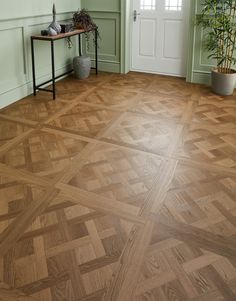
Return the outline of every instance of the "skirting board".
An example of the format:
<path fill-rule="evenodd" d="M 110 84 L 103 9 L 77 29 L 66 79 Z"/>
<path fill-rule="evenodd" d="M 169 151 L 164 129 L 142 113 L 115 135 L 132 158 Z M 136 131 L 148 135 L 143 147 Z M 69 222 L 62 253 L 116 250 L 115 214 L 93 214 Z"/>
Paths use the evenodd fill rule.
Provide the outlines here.
<path fill-rule="evenodd" d="M 1 109 L 25 97 L 33 93 L 33 89 L 32 87 L 33 85 L 32 81 L 31 81 L 24 84 L 2 94 L 0 94 L 0 109 Z M 98 63 L 98 70 L 100 71 L 116 73 L 120 73 L 120 63 L 115 62 L 111 62 L 101 61 L 99 62 Z M 56 70 L 56 75 L 58 75 L 63 73 L 70 69 L 71 69 L 71 65 L 68 65 L 63 67 Z M 39 83 L 47 80 L 51 78 L 51 74 L 48 74 L 44 76 L 37 79 L 37 83 Z M 94 66 L 94 62 L 92 62 L 93 67 Z"/>
<path fill-rule="evenodd" d="M 210 85 L 211 83 L 211 78 L 210 73 L 203 73 L 197 72 L 193 72 L 192 77 L 192 82 L 195 83 Z"/>
<path fill-rule="evenodd" d="M 98 63 L 98 71 L 101 71 L 115 73 L 120 73 L 120 62 L 105 61 L 101 61 L 101 59 Z M 94 61 L 93 59 L 92 61 L 92 67 L 94 67 L 95 66 Z"/>
<path fill-rule="evenodd" d="M 15 88 L 0 95 L 0 109 L 1 109 L 25 97 L 33 93 L 33 82 L 31 81 Z M 63 73 L 72 68 L 73 67 L 69 64 L 56 70 L 56 75 L 62 74 Z M 51 78 L 51 74 L 47 74 L 47 75 L 41 77 L 37 79 L 37 84 L 38 84 Z"/>

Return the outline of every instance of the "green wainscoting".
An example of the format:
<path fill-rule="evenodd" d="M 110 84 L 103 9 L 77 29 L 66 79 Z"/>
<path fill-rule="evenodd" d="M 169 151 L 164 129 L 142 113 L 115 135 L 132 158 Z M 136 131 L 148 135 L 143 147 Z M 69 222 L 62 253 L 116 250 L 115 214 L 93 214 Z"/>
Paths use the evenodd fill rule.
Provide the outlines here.
<path fill-rule="evenodd" d="M 100 43 L 99 56 L 99 66 L 100 70 L 125 73 L 130 70 L 131 33 L 132 9 L 132 0 L 82 0 L 82 6 L 88 9 L 100 28 L 102 40 Z M 195 26 L 194 22 L 196 13 L 200 10 L 200 0 L 185 0 L 187 1 L 191 1 L 191 15 L 189 27 L 189 33 L 190 37 L 189 42 L 189 55 L 188 64 L 187 81 L 198 83 L 210 83 L 210 71 L 215 63 L 208 59 L 208 55 L 204 49 L 203 42 L 203 30 L 200 28 Z M 92 49 L 86 53 L 92 55 Z M 85 46 L 84 51 L 86 52 Z"/>
<path fill-rule="evenodd" d="M 0 17 L 0 21 L 6 20 L 10 20 L 21 19 L 28 17 L 44 16 L 50 14 L 52 9 L 53 2 L 56 2 L 57 13 L 62 13 L 76 10 L 80 5 L 80 0 L 66 0 L 68 1 L 60 0 L 55 0 L 57 1 L 49 0 L 9 0 L 5 1 L 1 1 Z"/>
<path fill-rule="evenodd" d="M 120 4 L 122 0 L 81 0 L 81 6 L 84 8 L 88 9 L 89 11 L 104 12 L 120 12 L 121 5 Z"/>
<path fill-rule="evenodd" d="M 215 62 L 208 58 L 208 54 L 204 48 L 204 32 L 202 28 L 198 26 L 195 26 L 195 16 L 200 12 L 201 6 L 201 1 L 197 0 L 191 0 L 191 10 L 190 27 L 189 60 L 188 64 L 188 68 L 187 81 L 197 83 L 210 84 L 210 75 L 211 69 L 215 66 Z"/>
<path fill-rule="evenodd" d="M 90 13 L 95 22 L 98 26 L 101 39 L 102 40 L 98 40 L 99 45 L 98 54 L 98 59 L 99 63 L 98 66 L 100 71 L 115 72 L 120 72 L 120 12 L 90 12 Z M 94 54 L 93 39 L 91 35 L 89 42 L 90 47 L 87 50 L 87 44 L 84 38 L 83 49 L 83 53 L 91 56 L 94 63 Z"/>
<path fill-rule="evenodd" d="M 99 49 L 98 53 L 99 65 L 99 70 L 111 72 L 121 72 L 121 1 L 117 0 L 82 0 L 81 3 L 82 8 L 86 8 L 89 12 L 97 25 L 98 25 L 101 38 L 99 42 Z M 94 62 L 94 48 L 90 47 L 87 51 L 87 46 L 84 40 L 83 47 L 83 53 L 90 55 Z M 92 45 L 92 37 L 89 44 Z"/>
<path fill-rule="evenodd" d="M 31 55 L 30 40 L 30 35 L 40 33 L 41 29 L 47 28 L 52 19 L 51 15 L 52 5 L 53 1 L 43 0 L 30 0 L 18 1 L 8 0 L 1 5 L 0 16 L 0 38 L 1 42 L 0 49 L 0 108 L 18 100 L 32 93 Z M 49 79 L 51 70 L 50 53 L 49 43 L 41 42 L 35 42 L 36 48 L 37 78 L 38 82 Z M 57 42 L 55 53 L 56 55 L 56 73 L 58 74 L 67 70 L 71 67 L 72 60 L 73 56 L 77 53 L 78 43 L 74 41 L 74 45 L 72 49 L 68 49 L 66 42 L 63 40 Z M 80 1 L 76 0 L 56 0 L 57 16 L 57 20 L 62 21 L 70 19 L 73 11 L 77 10 L 80 5 Z"/>
<path fill-rule="evenodd" d="M 2 6 L 0 12 L 0 38 L 1 42 L 0 51 L 0 65 L 1 69 L 0 78 L 0 108 L 5 106 L 23 97 L 32 93 L 31 59 L 30 42 L 30 35 L 39 33 L 42 28 L 46 28 L 51 20 L 51 10 L 53 1 L 43 0 L 25 0 L 23 6 L 22 1 L 8 0 Z M 99 27 L 101 38 L 99 52 L 99 70 L 125 73 L 130 70 L 130 51 L 132 11 L 132 0 L 81 0 L 81 6 L 79 0 L 57 0 L 56 4 L 59 21 L 67 20 L 71 18 L 72 12 L 81 7 L 87 8 Z M 203 43 L 203 31 L 194 25 L 194 18 L 200 7 L 200 0 L 186 0 L 191 2 L 191 13 L 192 17 L 190 22 L 189 29 L 190 35 L 188 69 L 187 80 L 191 82 L 202 83 L 209 83 L 210 79 L 210 71 L 214 63 L 207 58 L 207 54 L 204 50 Z M 50 53 L 49 45 L 42 42 L 37 42 L 38 46 L 36 51 L 37 71 L 37 78 L 39 82 L 50 78 Z M 59 41 L 56 50 L 56 58 L 57 74 L 67 70 L 71 66 L 72 58 L 77 52 L 78 45 L 75 38 L 72 49 L 68 49 L 65 41 Z M 93 47 L 93 43 L 90 39 L 90 50 L 83 42 L 83 52 L 89 54 L 94 60 Z"/>
<path fill-rule="evenodd" d="M 131 0 L 81 0 L 81 7 L 88 9 L 92 17 L 99 27 L 101 38 L 99 52 L 99 70 L 111 72 L 126 73 L 130 70 L 130 22 L 131 18 L 130 11 Z M 84 52 L 92 56 L 93 48 L 86 52 L 86 46 L 84 46 Z"/>

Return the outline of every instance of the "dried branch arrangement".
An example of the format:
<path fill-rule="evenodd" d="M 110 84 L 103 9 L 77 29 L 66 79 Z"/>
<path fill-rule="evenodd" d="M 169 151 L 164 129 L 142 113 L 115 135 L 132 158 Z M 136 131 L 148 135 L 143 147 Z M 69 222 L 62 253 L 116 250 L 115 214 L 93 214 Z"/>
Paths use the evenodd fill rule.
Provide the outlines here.
<path fill-rule="evenodd" d="M 75 28 L 79 29 L 83 29 L 87 31 L 85 34 L 87 49 L 88 51 L 90 47 L 90 34 L 92 34 L 93 39 L 93 43 L 95 46 L 95 32 L 91 29 L 97 28 L 98 39 L 100 36 L 97 26 L 90 15 L 86 9 L 82 9 L 80 10 L 79 10 L 73 14 L 73 20 Z"/>

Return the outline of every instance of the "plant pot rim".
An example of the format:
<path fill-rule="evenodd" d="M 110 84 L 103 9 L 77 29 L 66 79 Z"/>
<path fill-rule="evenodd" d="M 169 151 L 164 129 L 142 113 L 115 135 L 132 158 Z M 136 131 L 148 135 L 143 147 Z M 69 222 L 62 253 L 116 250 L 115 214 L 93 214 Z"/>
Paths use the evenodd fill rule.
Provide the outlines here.
<path fill-rule="evenodd" d="M 226 73 L 220 72 L 219 73 L 218 68 L 214 68 L 213 67 L 212 72 L 220 74 L 227 76 L 234 75 L 236 74 L 236 70 L 234 69 L 230 69 L 231 73 Z"/>

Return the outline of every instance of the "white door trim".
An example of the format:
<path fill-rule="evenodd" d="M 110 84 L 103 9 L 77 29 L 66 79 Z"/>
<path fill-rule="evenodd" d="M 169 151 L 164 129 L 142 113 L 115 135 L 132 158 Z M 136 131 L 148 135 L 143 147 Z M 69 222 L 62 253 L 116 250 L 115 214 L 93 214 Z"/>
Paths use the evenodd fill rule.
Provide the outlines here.
<path fill-rule="evenodd" d="M 170 76 L 179 77 L 183 77 L 183 75 L 172 74 L 167 72 L 159 72 L 143 70 L 138 68 L 134 68 L 132 63 L 133 55 L 133 27 L 134 23 L 133 19 L 133 15 L 134 1 L 136 0 L 131 0 L 130 3 L 130 31 L 129 29 L 130 41 L 129 45 L 130 51 L 130 59 L 129 57 L 130 63 L 130 71 L 146 73 L 153 74 L 165 75 Z M 184 78 L 185 77 L 187 76 L 188 68 L 189 45 L 190 39 L 190 31 L 188 30 L 185 53 L 186 53 L 186 65 Z M 191 9 L 191 1 L 193 0 L 186 0 L 187 6 L 187 16 L 185 26 L 190 28 L 189 23 L 190 25 Z"/>

